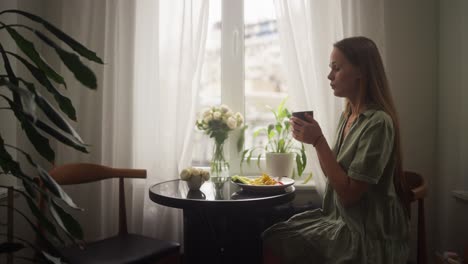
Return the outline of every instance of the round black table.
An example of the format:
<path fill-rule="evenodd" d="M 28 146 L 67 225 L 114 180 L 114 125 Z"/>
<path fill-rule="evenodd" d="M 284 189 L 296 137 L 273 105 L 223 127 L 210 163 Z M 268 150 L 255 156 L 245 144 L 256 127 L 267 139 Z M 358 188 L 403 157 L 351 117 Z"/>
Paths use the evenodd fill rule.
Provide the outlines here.
<path fill-rule="evenodd" d="M 150 199 L 154 202 L 165 206 L 183 209 L 184 223 L 184 259 L 186 263 L 261 263 L 261 233 L 279 219 L 275 215 L 275 207 L 292 201 L 296 195 L 294 185 L 278 192 L 268 193 L 247 192 L 228 180 L 223 183 L 215 183 L 211 180 L 204 183 L 198 191 L 190 191 L 185 181 L 177 180 L 172 180 L 153 185 L 149 190 Z"/>

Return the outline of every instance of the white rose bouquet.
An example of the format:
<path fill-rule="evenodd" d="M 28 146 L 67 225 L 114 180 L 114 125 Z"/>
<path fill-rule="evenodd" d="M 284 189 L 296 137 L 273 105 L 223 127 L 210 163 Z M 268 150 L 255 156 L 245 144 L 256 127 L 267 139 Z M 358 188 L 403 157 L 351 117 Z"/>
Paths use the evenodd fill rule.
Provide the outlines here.
<path fill-rule="evenodd" d="M 228 133 L 233 130 L 240 127 L 244 121 L 243 117 L 239 112 L 235 113 L 226 105 L 222 105 L 218 106 L 214 106 L 204 110 L 201 115 L 200 119 L 195 122 L 198 129 L 205 132 L 209 137 L 214 139 L 215 143 L 213 155 L 211 163 L 211 169 L 216 177 L 220 176 L 221 172 L 227 170 L 229 166 L 228 162 L 225 160 L 223 150 L 224 142 L 228 137 Z"/>

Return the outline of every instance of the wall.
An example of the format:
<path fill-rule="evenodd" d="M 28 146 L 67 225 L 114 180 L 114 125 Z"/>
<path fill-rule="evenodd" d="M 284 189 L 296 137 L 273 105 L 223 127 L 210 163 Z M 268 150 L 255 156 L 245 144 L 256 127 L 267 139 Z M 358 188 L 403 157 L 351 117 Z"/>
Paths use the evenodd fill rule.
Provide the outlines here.
<path fill-rule="evenodd" d="M 468 128 L 468 106 L 464 101 L 468 96 L 468 56 L 465 48 L 468 43 L 468 20 L 466 16 L 468 12 L 468 2 L 461 0 L 448 1 L 434 0 L 426 1 L 422 0 L 412 1 L 397 0 L 385 2 L 387 69 L 400 117 L 405 168 L 419 172 L 425 176 L 429 185 L 429 194 L 426 200 L 426 213 L 429 260 L 433 259 L 434 251 L 451 250 L 461 252 L 468 244 L 468 203 L 457 200 L 451 195 L 451 191 L 457 189 L 468 190 L 468 139 L 465 132 Z"/>
<path fill-rule="evenodd" d="M 386 41 L 385 46 L 387 53 L 387 72 L 400 119 L 404 165 L 404 169 L 418 172 L 425 176 L 429 183 L 429 196 L 427 200 L 426 213 L 429 251 L 434 252 L 436 236 L 435 228 L 438 224 L 433 220 L 435 213 L 434 203 L 436 199 L 434 187 L 435 183 L 437 164 L 436 146 L 437 138 L 437 116 L 438 110 L 437 106 L 438 72 L 437 64 L 438 58 L 438 0 L 419 0 L 415 1 L 393 0 L 385 2 Z M 413 231 L 415 229 L 416 219 L 412 218 Z M 413 216 L 416 213 L 413 208 Z M 413 252 L 415 245 L 413 240 Z M 413 234 L 413 239 L 417 236 Z"/>
<path fill-rule="evenodd" d="M 449 249 L 459 252 L 468 247 L 468 201 L 456 200 L 451 194 L 452 190 L 468 190 L 468 107 L 466 101 L 468 97 L 468 53 L 466 49 L 468 45 L 468 2 L 463 0 L 454 0 L 452 1 L 440 1 L 439 6 L 440 11 L 439 40 L 439 79 L 438 102 L 439 106 L 438 117 L 438 148 L 437 159 L 439 166 L 434 184 L 438 187 L 433 191 L 437 201 L 436 205 L 437 236 L 436 246 L 441 249 Z"/>

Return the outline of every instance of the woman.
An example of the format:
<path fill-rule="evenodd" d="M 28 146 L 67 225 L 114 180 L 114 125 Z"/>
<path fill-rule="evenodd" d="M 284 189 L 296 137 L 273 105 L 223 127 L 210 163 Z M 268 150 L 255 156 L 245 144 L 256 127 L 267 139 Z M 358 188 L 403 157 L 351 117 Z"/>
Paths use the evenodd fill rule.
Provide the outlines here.
<path fill-rule="evenodd" d="M 287 221 L 276 224 L 263 233 L 265 263 L 393 263 L 397 264 L 406 263 L 409 252 L 408 242 L 409 238 L 408 198 L 404 183 L 401 163 L 399 125 L 380 54 L 374 42 L 366 37 L 351 37 L 335 43 L 331 55 L 329 81 L 335 96 L 346 98 L 346 107 L 341 116 L 333 149 L 330 148 L 317 121 L 310 115 L 306 116 L 306 121 L 292 117 L 293 137 L 299 141 L 314 145 L 322 169 L 327 179 L 327 185 L 322 208 L 296 215 Z"/>

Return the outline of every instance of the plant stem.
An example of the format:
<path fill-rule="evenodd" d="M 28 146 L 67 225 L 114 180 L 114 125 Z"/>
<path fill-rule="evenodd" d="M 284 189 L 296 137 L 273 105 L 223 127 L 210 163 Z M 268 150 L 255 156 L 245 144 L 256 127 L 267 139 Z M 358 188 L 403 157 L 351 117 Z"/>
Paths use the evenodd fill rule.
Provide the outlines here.
<path fill-rule="evenodd" d="M 8 147 L 13 149 L 24 154 L 26 154 L 26 151 L 23 150 L 13 145 L 8 144 L 4 144 L 5 147 Z"/>
<path fill-rule="evenodd" d="M 212 159 L 211 164 L 211 169 L 214 174 L 216 174 L 212 176 L 218 177 L 222 175 L 219 175 L 226 169 L 230 167 L 224 156 L 224 144 L 225 140 L 223 140 L 219 141 L 215 140 L 214 150 Z"/>

